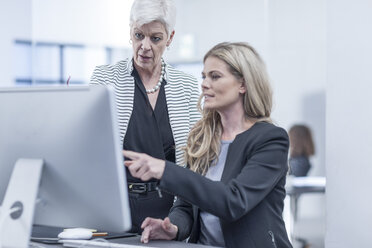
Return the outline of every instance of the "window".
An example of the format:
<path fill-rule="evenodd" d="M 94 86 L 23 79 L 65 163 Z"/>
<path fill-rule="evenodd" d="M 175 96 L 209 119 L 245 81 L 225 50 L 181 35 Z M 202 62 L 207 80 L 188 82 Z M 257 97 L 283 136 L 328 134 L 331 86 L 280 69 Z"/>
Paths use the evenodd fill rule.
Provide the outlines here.
<path fill-rule="evenodd" d="M 27 84 L 31 85 L 38 84 L 65 84 L 70 76 L 69 84 L 83 84 L 88 83 L 95 66 L 105 64 L 109 64 L 114 63 L 131 55 L 130 49 L 126 48 L 98 47 L 91 47 L 80 44 L 70 44 L 46 42 L 33 42 L 25 40 L 16 40 L 14 44 L 15 45 L 16 77 L 15 81 L 17 85 L 22 85 Z"/>

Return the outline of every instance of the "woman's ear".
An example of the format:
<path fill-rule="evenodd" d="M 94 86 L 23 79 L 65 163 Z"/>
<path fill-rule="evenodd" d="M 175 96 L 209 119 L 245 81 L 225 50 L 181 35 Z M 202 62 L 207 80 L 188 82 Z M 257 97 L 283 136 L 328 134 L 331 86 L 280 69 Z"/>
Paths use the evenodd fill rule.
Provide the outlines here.
<path fill-rule="evenodd" d="M 246 85 L 244 81 L 243 82 L 242 80 L 241 85 L 239 89 L 239 93 L 244 94 L 245 93 L 247 89 L 246 90 Z"/>
<path fill-rule="evenodd" d="M 166 45 L 168 47 L 172 42 L 175 32 L 174 29 L 171 33 Z"/>

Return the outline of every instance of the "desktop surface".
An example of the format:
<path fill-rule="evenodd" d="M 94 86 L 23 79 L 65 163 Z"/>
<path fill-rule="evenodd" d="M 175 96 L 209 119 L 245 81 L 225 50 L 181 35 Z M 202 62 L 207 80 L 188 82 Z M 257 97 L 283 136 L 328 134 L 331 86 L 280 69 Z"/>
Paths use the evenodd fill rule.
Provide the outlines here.
<path fill-rule="evenodd" d="M 31 241 L 34 241 L 39 243 L 48 244 L 59 244 L 58 238 L 57 238 L 59 233 L 63 232 L 66 229 L 62 227 L 56 227 L 40 225 L 33 225 L 31 237 Z M 136 233 L 124 232 L 119 233 L 111 232 L 104 232 L 106 231 L 97 230 L 98 233 L 105 233 L 104 238 L 108 240 L 111 239 L 123 238 L 136 236 L 137 234 Z"/>
<path fill-rule="evenodd" d="M 215 246 L 208 246 L 177 241 L 156 240 L 152 240 L 147 244 L 141 243 L 140 239 L 140 235 L 132 233 L 125 232 L 121 233 L 116 233 L 108 232 L 108 236 L 97 237 L 88 241 L 102 240 L 103 238 L 108 242 L 102 242 L 102 245 L 106 245 L 106 248 L 111 246 L 107 246 L 110 242 L 112 244 L 112 248 L 115 248 L 115 244 L 124 244 L 133 246 L 144 247 L 166 247 L 179 248 L 183 247 L 198 248 L 211 248 Z M 59 233 L 63 231 L 65 228 L 58 227 L 54 227 L 38 225 L 34 225 L 32 231 L 31 239 L 37 247 L 66 247 L 58 241 L 57 237 Z M 73 247 L 95 247 L 97 246 L 92 246 L 75 244 Z"/>
<path fill-rule="evenodd" d="M 208 246 L 197 244 L 188 243 L 177 241 L 152 240 L 147 244 L 141 243 L 139 234 L 138 236 L 133 237 L 121 238 L 109 240 L 109 242 L 116 244 L 126 244 L 141 247 L 155 247 L 176 248 L 186 248 L 184 247 L 191 248 L 217 248 L 214 246 Z M 50 248 L 55 247 L 65 247 L 61 244 L 44 244 L 34 243 L 37 245 L 41 245 L 42 247 L 46 247 Z"/>

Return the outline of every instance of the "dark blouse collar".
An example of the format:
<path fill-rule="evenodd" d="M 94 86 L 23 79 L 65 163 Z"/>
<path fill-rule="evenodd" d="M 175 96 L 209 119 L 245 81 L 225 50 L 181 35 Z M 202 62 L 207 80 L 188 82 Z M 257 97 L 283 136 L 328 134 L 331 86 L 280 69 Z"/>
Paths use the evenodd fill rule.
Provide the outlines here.
<path fill-rule="evenodd" d="M 130 75 L 132 75 L 134 69 L 134 65 L 133 58 L 129 60 L 128 59 L 127 67 L 128 68 L 126 68 Z M 165 65 L 165 73 L 164 78 L 167 83 L 169 79 L 169 77 L 168 62 L 167 64 L 164 59 Z"/>

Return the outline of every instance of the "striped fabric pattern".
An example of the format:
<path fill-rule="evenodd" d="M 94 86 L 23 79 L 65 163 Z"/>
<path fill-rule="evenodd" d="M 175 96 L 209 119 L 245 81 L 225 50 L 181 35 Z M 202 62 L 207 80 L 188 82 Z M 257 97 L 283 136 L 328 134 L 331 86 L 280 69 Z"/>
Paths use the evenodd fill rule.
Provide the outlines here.
<path fill-rule="evenodd" d="M 165 72 L 165 79 L 167 83 L 165 86 L 165 92 L 170 124 L 173 133 L 176 150 L 176 163 L 181 166 L 186 166 L 182 148 L 186 147 L 187 137 L 189 132 L 194 125 L 200 118 L 200 114 L 197 109 L 197 103 L 199 96 L 199 87 L 196 78 L 178 70 L 166 63 Z M 91 78 L 91 84 L 106 85 L 110 85 L 114 87 L 116 99 L 121 142 L 123 142 L 128 125 L 133 109 L 135 84 L 134 79 L 131 75 L 133 68 L 133 64 L 132 59 L 126 59 L 115 64 L 98 66 L 95 69 Z"/>

